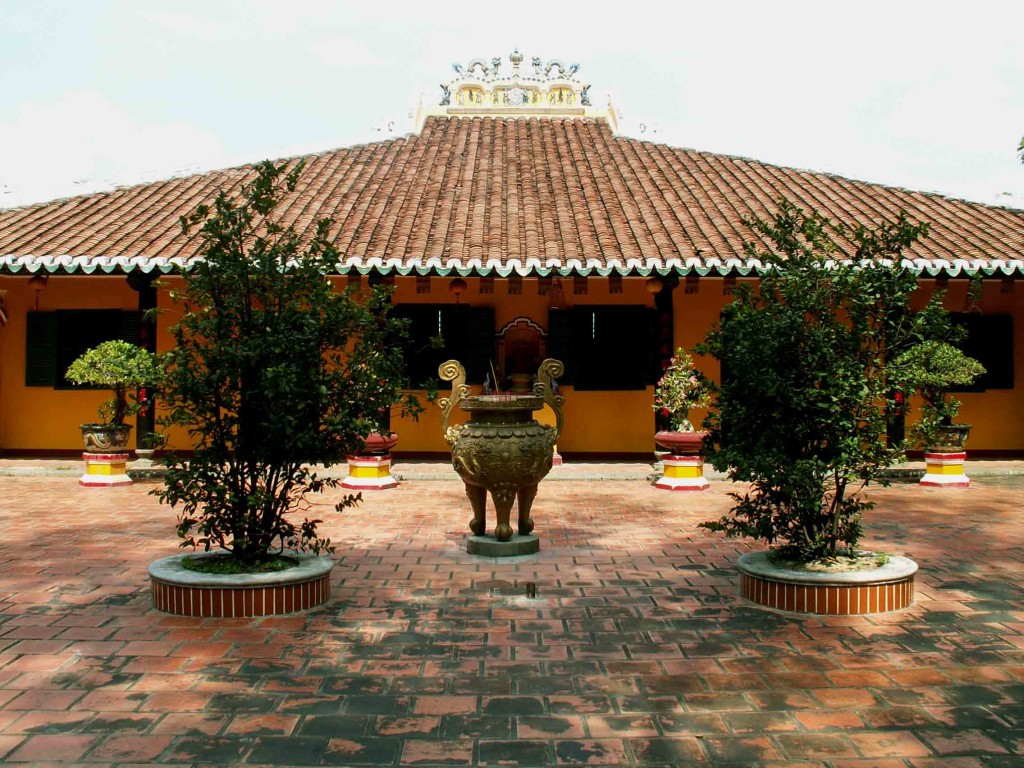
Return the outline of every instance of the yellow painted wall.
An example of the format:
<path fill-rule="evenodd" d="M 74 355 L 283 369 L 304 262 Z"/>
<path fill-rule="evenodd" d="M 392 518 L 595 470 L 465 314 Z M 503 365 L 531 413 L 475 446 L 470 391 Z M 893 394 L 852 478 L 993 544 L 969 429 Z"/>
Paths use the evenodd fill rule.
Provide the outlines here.
<path fill-rule="evenodd" d="M 0 288 L 7 289 L 8 323 L 1 329 L 3 364 L 0 368 L 0 447 L 12 451 L 20 449 L 49 450 L 72 450 L 83 446 L 79 424 L 98 421 L 97 407 L 111 396 L 109 392 L 93 390 L 82 391 L 25 386 L 26 324 L 27 312 L 36 309 L 36 292 L 29 285 L 27 276 L 0 277 Z M 45 288 L 38 293 L 40 311 L 63 309 L 111 309 L 132 310 L 138 308 L 137 294 L 128 286 L 124 276 L 51 276 Z"/>
<path fill-rule="evenodd" d="M 978 393 L 957 393 L 957 398 L 963 403 L 957 422 L 974 425 L 967 443 L 967 449 L 992 451 L 1024 449 L 1024 286 L 1014 281 L 1006 284 L 998 280 L 984 281 L 980 304 L 972 309 L 968 296 L 968 285 L 966 281 L 949 281 L 944 304 L 947 310 L 957 312 L 980 310 L 986 314 L 1012 314 L 1014 343 L 1014 389 L 994 389 Z M 918 300 L 923 305 L 935 287 L 934 281 L 923 281 Z"/>
<path fill-rule="evenodd" d="M 653 389 L 610 392 L 577 392 L 567 385 L 560 391 L 565 397 L 565 431 L 558 445 L 561 453 L 645 453 L 653 450 L 654 415 L 652 409 Z M 461 303 L 494 308 L 496 331 L 519 317 L 528 317 L 546 330 L 551 297 L 539 295 L 537 278 L 523 278 L 521 295 L 508 295 L 508 279 L 495 278 L 493 294 L 481 294 L 479 278 L 466 278 L 467 290 L 458 298 Z M 622 293 L 610 294 L 608 278 L 593 277 L 588 279 L 587 294 L 575 295 L 573 280 L 562 280 L 562 306 L 605 304 L 642 304 L 653 308 L 653 301 L 642 278 L 624 278 Z M 392 425 L 400 437 L 396 451 L 423 452 L 443 452 L 449 449 L 442 436 L 439 408 L 423 401 L 428 411 L 415 423 L 410 420 L 394 419 Z M 455 303 L 448 289 L 451 278 L 432 278 L 430 294 L 416 294 L 414 281 L 396 280 L 394 299 L 395 304 L 422 303 Z M 480 382 L 470 382 L 475 393 L 479 391 Z M 465 421 L 465 416 L 457 410 L 460 417 L 456 422 Z M 451 391 L 442 387 L 441 396 Z"/>
<path fill-rule="evenodd" d="M 20 450 L 76 450 L 81 444 L 78 424 L 95 419 L 97 406 L 108 396 L 105 392 L 26 388 L 24 382 L 26 312 L 33 308 L 36 295 L 25 276 L 0 276 L 0 289 L 7 290 L 7 323 L 0 331 L 0 447 L 14 454 Z M 616 392 L 575 392 L 572 387 L 564 387 L 566 428 L 558 448 L 564 453 L 646 453 L 652 450 L 653 390 Z M 1016 389 L 964 395 L 961 419 L 974 425 L 968 448 L 987 450 L 1024 450 L 1024 285 L 1005 293 L 1001 281 L 987 281 L 981 306 L 985 312 L 1014 314 Z M 75 276 L 53 276 L 39 296 L 41 310 L 101 308 L 136 309 L 137 295 L 121 276 Z M 705 335 L 728 300 L 721 277 L 699 280 L 696 292 L 686 293 L 685 281 L 675 291 L 674 342 L 691 350 Z M 551 297 L 539 295 L 537 278 L 523 278 L 521 295 L 508 295 L 508 279 L 495 279 L 493 294 L 481 294 L 479 278 L 466 278 L 467 287 L 459 302 L 495 308 L 497 329 L 524 315 L 545 328 Z M 641 278 L 625 278 L 621 294 L 609 294 L 607 278 L 590 278 L 586 295 L 574 295 L 573 280 L 562 280 L 563 306 L 602 304 L 654 304 Z M 401 435 L 397 451 L 442 452 L 449 450 L 441 435 L 439 408 L 426 402 L 427 410 L 416 423 L 396 418 L 392 426 Z M 395 303 L 455 303 L 448 289 L 450 278 L 434 277 L 429 293 L 417 294 L 414 278 L 396 279 Z M 168 329 L 179 317 L 168 293 L 179 280 L 165 277 L 166 285 L 158 291 L 158 304 L 163 313 L 158 320 L 157 349 L 166 351 L 172 342 Z M 951 311 L 965 310 L 966 282 L 950 281 L 946 305 Z M 697 364 L 707 375 L 718 378 L 716 361 L 697 357 Z M 187 447 L 189 441 L 183 431 L 170 434 L 172 446 Z M 934 284 L 925 280 L 919 299 L 923 302 Z M 695 412 L 695 424 L 704 416 Z"/>

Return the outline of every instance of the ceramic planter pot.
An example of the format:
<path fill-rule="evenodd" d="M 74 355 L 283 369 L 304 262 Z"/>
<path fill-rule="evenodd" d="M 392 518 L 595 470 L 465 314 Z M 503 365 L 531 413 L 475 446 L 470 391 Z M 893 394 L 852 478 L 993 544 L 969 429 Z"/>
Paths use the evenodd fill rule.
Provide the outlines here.
<path fill-rule="evenodd" d="M 964 451 L 964 445 L 969 435 L 972 425 L 966 424 L 953 424 L 936 427 L 937 433 L 936 444 L 927 446 L 925 450 L 931 453 L 948 453 Z"/>
<path fill-rule="evenodd" d="M 387 454 L 398 442 L 398 435 L 394 432 L 390 432 L 387 436 L 376 432 L 372 432 L 364 440 L 364 445 L 360 452 L 361 455 Z"/>
<path fill-rule="evenodd" d="M 659 431 L 654 436 L 656 444 L 665 449 L 675 456 L 695 456 L 701 453 L 706 431 L 683 432 L 665 431 Z"/>
<path fill-rule="evenodd" d="M 114 425 L 110 424 L 85 424 L 80 425 L 86 450 L 97 452 L 118 452 L 127 450 L 129 436 L 132 426 L 127 424 Z"/>

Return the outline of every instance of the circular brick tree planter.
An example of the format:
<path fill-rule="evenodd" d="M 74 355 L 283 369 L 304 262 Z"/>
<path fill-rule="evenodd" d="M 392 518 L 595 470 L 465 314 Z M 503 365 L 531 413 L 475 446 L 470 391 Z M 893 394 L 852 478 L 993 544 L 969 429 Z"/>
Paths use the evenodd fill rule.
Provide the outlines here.
<path fill-rule="evenodd" d="M 854 615 L 879 613 L 903 609 L 911 605 L 914 597 L 914 576 L 919 566 L 906 557 L 894 556 L 884 565 L 866 571 L 827 573 L 795 571 L 770 564 L 764 551 L 740 556 L 737 566 L 741 572 L 741 593 L 743 597 L 763 606 L 791 612 L 831 615 Z"/>
<path fill-rule="evenodd" d="M 311 555 L 290 554 L 300 561 L 298 566 L 280 572 L 251 574 L 209 574 L 185 569 L 181 561 L 188 556 L 210 556 L 216 553 L 201 553 L 196 555 L 179 554 L 156 561 L 149 566 L 153 604 L 157 610 L 181 616 L 222 618 L 279 615 L 308 609 L 326 602 L 330 595 L 330 572 L 334 564 L 330 558 Z"/>

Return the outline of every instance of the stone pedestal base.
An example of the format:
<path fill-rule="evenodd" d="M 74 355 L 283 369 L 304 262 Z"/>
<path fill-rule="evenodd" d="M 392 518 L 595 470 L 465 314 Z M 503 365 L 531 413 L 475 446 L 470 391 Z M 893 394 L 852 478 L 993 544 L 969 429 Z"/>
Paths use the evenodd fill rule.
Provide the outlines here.
<path fill-rule="evenodd" d="M 709 487 L 709 482 L 703 475 L 703 459 L 699 456 L 688 456 L 666 455 L 663 460 L 664 468 L 664 475 L 656 481 L 655 488 L 677 491 L 703 491 Z"/>
<path fill-rule="evenodd" d="M 966 451 L 958 452 L 925 452 L 926 473 L 920 481 L 920 485 L 935 487 L 951 487 L 964 488 L 969 487 L 970 482 L 964 471 L 964 464 L 966 460 Z"/>
<path fill-rule="evenodd" d="M 533 554 L 540 551 L 538 536 L 513 534 L 511 540 L 506 542 L 500 542 L 492 535 L 470 535 L 467 541 L 467 553 L 472 554 L 491 557 L 509 557 Z"/>
<path fill-rule="evenodd" d="M 86 465 L 86 470 L 79 480 L 79 485 L 85 487 L 98 487 L 102 488 L 132 484 L 132 480 L 128 475 L 126 469 L 130 456 L 128 452 L 105 453 L 96 453 L 84 452 L 82 455 Z"/>
<path fill-rule="evenodd" d="M 351 456 L 347 458 L 349 474 L 341 483 L 341 487 L 352 490 L 381 490 L 394 488 L 398 486 L 398 482 L 392 477 L 390 472 L 392 458 L 390 454 L 371 456 Z"/>

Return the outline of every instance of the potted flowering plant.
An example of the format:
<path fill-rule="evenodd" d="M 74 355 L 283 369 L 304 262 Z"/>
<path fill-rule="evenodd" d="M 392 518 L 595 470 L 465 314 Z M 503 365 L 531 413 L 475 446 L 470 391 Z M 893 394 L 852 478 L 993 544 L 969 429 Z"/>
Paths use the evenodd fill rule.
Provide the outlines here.
<path fill-rule="evenodd" d="M 710 403 L 711 395 L 704 379 L 695 369 L 692 357 L 681 346 L 676 351 L 655 389 L 653 409 L 668 419 L 670 429 L 657 432 L 655 442 L 675 454 L 698 453 L 705 433 L 696 431 L 689 419 L 690 411 L 695 408 L 704 408 Z"/>

